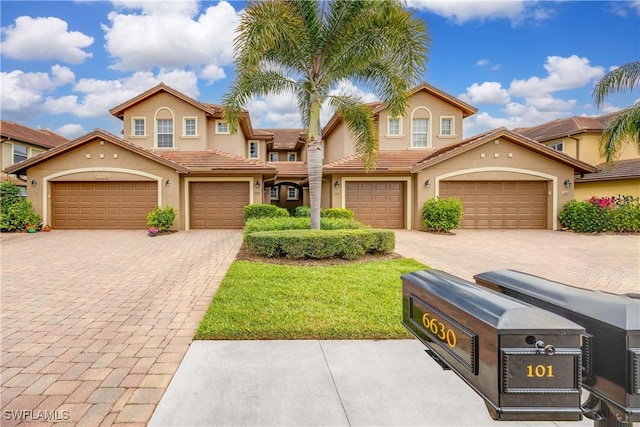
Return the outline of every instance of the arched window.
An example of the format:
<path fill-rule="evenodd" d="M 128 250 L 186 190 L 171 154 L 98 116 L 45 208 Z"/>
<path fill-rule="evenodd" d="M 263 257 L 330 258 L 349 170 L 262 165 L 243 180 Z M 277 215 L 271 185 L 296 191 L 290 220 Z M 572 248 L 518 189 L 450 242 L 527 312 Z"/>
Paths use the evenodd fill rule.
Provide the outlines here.
<path fill-rule="evenodd" d="M 431 134 L 430 130 L 431 126 L 431 120 L 430 122 L 431 115 L 428 109 L 424 107 L 418 107 L 412 112 L 411 117 L 412 124 L 411 143 L 411 148 L 428 148 L 432 146 L 431 141 Z"/>
<path fill-rule="evenodd" d="M 173 113 L 169 109 L 163 108 L 156 113 L 156 148 L 174 148 L 174 126 Z"/>

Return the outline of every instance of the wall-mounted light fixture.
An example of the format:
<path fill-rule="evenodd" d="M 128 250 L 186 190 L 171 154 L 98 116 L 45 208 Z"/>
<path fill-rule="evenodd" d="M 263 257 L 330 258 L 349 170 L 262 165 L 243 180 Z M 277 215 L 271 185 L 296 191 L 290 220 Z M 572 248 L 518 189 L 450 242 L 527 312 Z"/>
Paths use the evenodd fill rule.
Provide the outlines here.
<path fill-rule="evenodd" d="M 38 182 L 36 181 L 38 180 L 34 179 L 31 181 L 31 185 L 34 187 L 36 187 Z"/>
<path fill-rule="evenodd" d="M 257 180 L 255 183 L 255 187 L 256 189 L 260 188 L 260 181 Z"/>
<path fill-rule="evenodd" d="M 334 184 L 334 186 L 337 190 L 340 186 L 340 183 L 337 179 Z"/>
<path fill-rule="evenodd" d="M 564 186 L 567 188 L 570 188 L 572 184 L 570 179 L 566 179 L 564 182 Z"/>
<path fill-rule="evenodd" d="M 171 184 L 171 182 L 168 178 L 165 183 L 166 187 L 169 187 Z"/>
<path fill-rule="evenodd" d="M 431 185 L 430 180 L 426 180 L 424 184 L 426 188 L 430 188 Z"/>

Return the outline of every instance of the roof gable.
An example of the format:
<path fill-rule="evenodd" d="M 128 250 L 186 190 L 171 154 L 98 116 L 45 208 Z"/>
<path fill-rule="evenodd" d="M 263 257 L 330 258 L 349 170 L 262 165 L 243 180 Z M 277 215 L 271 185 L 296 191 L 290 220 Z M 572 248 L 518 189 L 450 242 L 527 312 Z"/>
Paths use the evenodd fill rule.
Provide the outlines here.
<path fill-rule="evenodd" d="M 174 162 L 139 146 L 131 143 L 101 129 L 96 129 L 90 133 L 61 145 L 10 167 L 5 172 L 12 173 L 25 174 L 27 169 L 47 161 L 48 160 L 80 147 L 97 139 L 103 140 L 160 163 L 172 168 L 181 173 L 189 173 L 189 168 Z"/>
<path fill-rule="evenodd" d="M 592 173 L 597 171 L 597 168 L 537 142 L 505 128 L 501 127 L 472 137 L 451 145 L 442 148 L 430 154 L 414 166 L 412 170 L 415 173 L 446 160 L 459 155 L 480 146 L 494 141 L 501 138 L 571 167 L 578 173 Z"/>

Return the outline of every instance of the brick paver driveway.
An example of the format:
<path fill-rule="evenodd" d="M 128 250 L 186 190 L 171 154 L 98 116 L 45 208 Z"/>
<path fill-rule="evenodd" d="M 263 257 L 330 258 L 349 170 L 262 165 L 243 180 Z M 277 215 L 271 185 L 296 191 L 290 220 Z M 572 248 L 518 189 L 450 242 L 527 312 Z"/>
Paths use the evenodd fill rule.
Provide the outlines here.
<path fill-rule="evenodd" d="M 0 235 L 2 247 L 1 329 L 2 365 L 2 426 L 16 425 L 20 420 L 42 421 L 37 425 L 48 425 L 44 418 L 81 425 L 146 424 L 188 348 L 198 324 L 241 243 L 240 231 L 182 231 L 151 239 L 141 231 L 54 231 L 50 233 Z M 437 235 L 415 231 L 398 231 L 396 252 L 469 280 L 475 273 L 498 268 L 514 268 L 568 283 L 620 293 L 639 291 L 640 236 L 590 236 L 548 231 L 463 231 L 450 235 Z"/>
<path fill-rule="evenodd" d="M 142 231 L 54 231 L 50 233 L 2 235 L 1 342 L 2 358 L 1 385 L 2 426 L 17 425 L 21 418 L 25 425 L 48 425 L 47 420 L 83 425 L 146 424 L 188 348 L 197 327 L 230 263 L 234 258 L 241 243 L 241 231 L 188 231 L 150 238 Z"/>
<path fill-rule="evenodd" d="M 640 292 L 640 235 L 591 235 L 549 230 L 455 230 L 453 235 L 443 235 L 414 231 L 396 231 L 396 252 L 469 281 L 473 281 L 473 275 L 490 270 L 503 269 L 518 270 L 574 286 L 620 294 Z"/>

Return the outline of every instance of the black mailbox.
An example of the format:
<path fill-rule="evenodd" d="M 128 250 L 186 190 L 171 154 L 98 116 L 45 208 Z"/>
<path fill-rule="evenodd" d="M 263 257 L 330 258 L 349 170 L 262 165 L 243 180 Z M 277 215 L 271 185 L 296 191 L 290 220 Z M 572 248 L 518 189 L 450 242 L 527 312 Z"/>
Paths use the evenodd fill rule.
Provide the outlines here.
<path fill-rule="evenodd" d="M 608 410 L 618 422 L 636 422 L 640 420 L 640 295 L 619 295 L 583 289 L 512 270 L 496 270 L 473 276 L 477 283 L 536 306 L 556 313 L 584 327 L 586 331 L 583 343 L 583 386 L 606 404 L 606 408 L 589 407 L 597 402 L 592 400 L 585 405 L 585 413 L 591 418 L 597 419 L 606 415 Z"/>
<path fill-rule="evenodd" d="M 452 369 L 482 397 L 492 418 L 498 420 L 576 421 L 582 419 L 580 404 L 581 384 L 580 365 L 581 354 L 580 341 L 585 329 L 560 316 L 481 287 L 441 271 L 425 270 L 403 275 L 403 325 L 427 346 L 429 354 L 444 367 Z"/>

